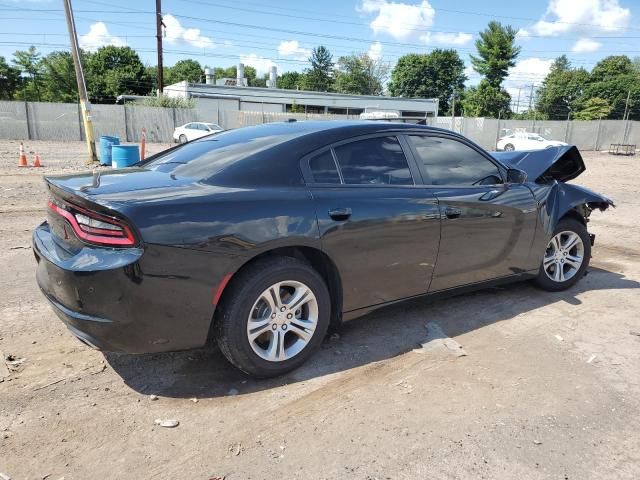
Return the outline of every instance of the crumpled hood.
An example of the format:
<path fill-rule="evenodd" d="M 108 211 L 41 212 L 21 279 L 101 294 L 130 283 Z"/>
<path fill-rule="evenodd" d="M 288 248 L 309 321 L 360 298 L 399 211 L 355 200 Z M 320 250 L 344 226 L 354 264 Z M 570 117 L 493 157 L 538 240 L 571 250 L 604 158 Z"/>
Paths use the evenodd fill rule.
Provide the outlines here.
<path fill-rule="evenodd" d="M 507 166 L 511 166 L 527 173 L 529 181 L 542 182 L 553 179 L 559 182 L 565 182 L 574 179 L 586 170 L 585 164 L 578 150 L 575 146 L 566 145 L 550 147 L 542 150 L 530 151 L 492 152 L 492 156 Z"/>

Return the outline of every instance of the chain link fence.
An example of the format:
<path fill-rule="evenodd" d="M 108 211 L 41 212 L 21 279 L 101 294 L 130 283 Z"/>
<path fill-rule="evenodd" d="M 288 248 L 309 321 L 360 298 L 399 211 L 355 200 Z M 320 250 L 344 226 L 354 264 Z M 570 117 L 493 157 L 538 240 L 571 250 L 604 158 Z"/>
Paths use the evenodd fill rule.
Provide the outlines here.
<path fill-rule="evenodd" d="M 359 119 L 356 115 L 285 113 L 240 111 L 232 108 L 200 108 L 196 102 L 196 107 L 191 109 L 150 107 L 130 105 L 92 105 L 92 116 L 95 136 L 108 135 L 118 136 L 123 142 L 140 142 L 142 128 L 146 129 L 148 142 L 172 142 L 173 131 L 176 127 L 192 121 L 216 122 L 226 129 L 294 119 L 299 120 L 336 120 Z M 581 150 L 607 150 L 611 144 L 620 143 L 640 145 L 640 122 L 617 120 L 570 121 L 505 120 L 501 119 L 450 117 L 425 118 L 428 125 L 455 131 L 471 139 L 488 150 L 495 150 L 498 139 L 510 131 L 536 133 L 550 140 L 557 140 L 578 146 Z M 80 109 L 78 104 L 7 101 L 0 101 L 0 139 L 15 140 L 47 140 L 76 141 L 84 139 Z"/>

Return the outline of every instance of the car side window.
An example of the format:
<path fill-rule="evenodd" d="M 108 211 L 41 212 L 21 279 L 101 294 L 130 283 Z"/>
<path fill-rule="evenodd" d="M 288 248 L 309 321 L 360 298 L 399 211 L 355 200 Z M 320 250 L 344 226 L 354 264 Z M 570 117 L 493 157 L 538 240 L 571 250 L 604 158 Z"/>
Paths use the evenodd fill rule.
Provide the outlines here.
<path fill-rule="evenodd" d="M 428 177 L 427 183 L 433 185 L 490 185 L 503 183 L 498 167 L 472 148 L 456 140 L 442 137 L 410 135 L 409 139 L 418 154 L 418 161 L 422 162 Z"/>
<path fill-rule="evenodd" d="M 313 178 L 314 183 L 318 183 L 341 184 L 338 171 L 330 150 L 328 150 L 313 157 L 309 161 L 309 165 Z"/>
<path fill-rule="evenodd" d="M 197 126 L 195 124 L 191 123 L 184 126 L 186 127 L 184 128 L 189 129 L 197 129 Z"/>
<path fill-rule="evenodd" d="M 377 137 L 354 141 L 334 148 L 336 156 L 345 184 L 384 185 L 413 185 L 414 183 L 405 155 L 397 138 L 389 135 L 389 137 Z"/>

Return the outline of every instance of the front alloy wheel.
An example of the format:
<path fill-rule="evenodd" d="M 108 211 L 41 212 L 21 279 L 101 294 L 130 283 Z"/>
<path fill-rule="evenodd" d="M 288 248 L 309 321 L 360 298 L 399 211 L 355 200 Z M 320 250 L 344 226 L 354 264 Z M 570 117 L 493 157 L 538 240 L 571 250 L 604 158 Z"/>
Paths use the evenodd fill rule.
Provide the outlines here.
<path fill-rule="evenodd" d="M 584 258 L 584 245 L 579 235 L 571 231 L 564 231 L 555 235 L 548 244 L 543 262 L 543 267 L 545 272 L 550 279 L 555 282 L 563 282 L 572 278 L 576 275 L 582 265 Z"/>
<path fill-rule="evenodd" d="M 535 283 L 544 290 L 553 291 L 565 290 L 575 284 L 583 276 L 589 264 L 591 253 L 590 239 L 585 224 L 573 218 L 565 218 L 558 222 L 544 253 Z"/>

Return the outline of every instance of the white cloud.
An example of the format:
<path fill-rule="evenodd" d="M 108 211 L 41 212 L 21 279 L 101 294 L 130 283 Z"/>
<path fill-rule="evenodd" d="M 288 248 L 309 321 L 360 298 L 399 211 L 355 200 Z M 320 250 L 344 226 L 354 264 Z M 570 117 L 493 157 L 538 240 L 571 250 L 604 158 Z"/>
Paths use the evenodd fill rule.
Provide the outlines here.
<path fill-rule="evenodd" d="M 428 32 L 418 37 L 424 44 L 435 44 L 454 45 L 461 46 L 469 43 L 473 39 L 473 35 L 461 32 L 460 33 Z"/>
<path fill-rule="evenodd" d="M 262 75 L 269 72 L 272 66 L 278 66 L 273 61 L 267 58 L 259 56 L 254 53 L 249 54 L 240 55 L 240 62 L 247 65 L 251 66 L 255 68 L 258 76 Z"/>
<path fill-rule="evenodd" d="M 374 42 L 370 47 L 367 53 L 367 54 L 372 60 L 376 61 L 381 59 L 382 57 L 382 44 L 379 42 Z"/>
<path fill-rule="evenodd" d="M 526 29 L 520 28 L 517 32 L 516 34 L 516 38 L 519 39 L 527 39 L 530 37 L 531 33 Z"/>
<path fill-rule="evenodd" d="M 196 28 L 184 28 L 179 21 L 179 20 L 172 15 L 168 14 L 163 16 L 163 22 L 165 25 L 165 37 L 168 42 L 174 44 L 181 43 L 190 45 L 197 48 L 214 48 L 215 46 L 214 42 L 208 37 L 201 35 L 201 30 Z"/>
<path fill-rule="evenodd" d="M 89 32 L 87 34 L 79 36 L 79 44 L 81 48 L 90 51 L 95 51 L 101 47 L 108 45 L 111 45 L 119 47 L 126 46 L 126 42 L 121 38 L 110 34 L 105 23 L 101 22 L 90 24 Z"/>
<path fill-rule="evenodd" d="M 311 54 L 311 49 L 301 47 L 296 39 L 289 41 L 281 41 L 278 47 L 278 54 L 281 56 L 291 56 L 298 60 L 304 60 L 308 59 Z"/>
<path fill-rule="evenodd" d="M 533 57 L 534 58 L 528 58 L 517 62 L 516 65 L 509 70 L 509 75 L 507 79 L 507 84 L 510 86 L 530 85 L 532 83 L 539 83 L 546 77 L 549 72 L 554 60 L 537 58 Z"/>
<path fill-rule="evenodd" d="M 614 32 L 627 27 L 631 18 L 631 13 L 629 9 L 620 7 L 618 0 L 550 0 L 547 10 L 543 18 L 531 27 L 534 32 L 543 36 L 554 36 L 571 32 L 586 35 L 601 32 Z"/>
<path fill-rule="evenodd" d="M 423 0 L 418 4 L 410 4 L 385 0 L 362 0 L 361 4 L 356 8 L 358 12 L 369 15 L 374 14 L 375 18 L 368 24 L 375 34 L 386 34 L 400 41 L 417 40 L 425 44 L 464 45 L 470 42 L 474 36 L 467 33 L 432 32 L 428 30 L 433 26 L 436 12 L 428 0 Z"/>
<path fill-rule="evenodd" d="M 368 14 L 376 14 L 376 17 L 371 21 L 370 26 L 375 33 L 385 33 L 397 40 L 406 40 L 416 36 L 416 31 L 429 29 L 433 24 L 435 15 L 435 11 L 428 1 L 424 0 L 418 5 L 390 2 L 386 0 L 363 0 L 358 11 Z"/>
<path fill-rule="evenodd" d="M 589 53 L 597 51 L 602 45 L 602 44 L 594 40 L 587 38 L 580 38 L 574 45 L 572 48 L 572 52 L 579 53 Z"/>

